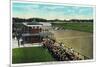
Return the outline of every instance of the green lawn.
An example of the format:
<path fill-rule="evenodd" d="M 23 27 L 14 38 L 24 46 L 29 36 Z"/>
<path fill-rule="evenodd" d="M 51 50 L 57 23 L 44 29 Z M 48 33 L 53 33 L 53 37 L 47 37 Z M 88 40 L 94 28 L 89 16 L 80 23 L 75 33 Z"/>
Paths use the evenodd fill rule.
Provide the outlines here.
<path fill-rule="evenodd" d="M 52 23 L 53 26 L 58 27 L 63 27 L 64 29 L 68 29 L 81 31 L 88 32 L 93 32 L 93 23 L 88 23 L 90 22 L 86 23 Z"/>
<path fill-rule="evenodd" d="M 18 63 L 26 63 L 39 62 L 53 61 L 54 61 L 54 59 L 51 54 L 50 54 L 46 48 L 40 47 L 27 47 L 23 48 L 16 48 L 12 50 L 13 54 L 12 52 L 12 62 L 13 64 Z"/>

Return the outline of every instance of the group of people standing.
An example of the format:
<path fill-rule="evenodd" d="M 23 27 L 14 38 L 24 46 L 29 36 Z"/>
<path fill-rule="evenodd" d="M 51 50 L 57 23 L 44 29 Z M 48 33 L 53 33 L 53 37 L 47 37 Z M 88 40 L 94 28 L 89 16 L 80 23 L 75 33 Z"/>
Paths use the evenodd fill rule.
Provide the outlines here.
<path fill-rule="evenodd" d="M 63 44 L 64 43 L 57 43 L 55 40 L 51 39 L 44 39 L 42 43 L 43 43 L 43 47 L 48 49 L 51 54 L 52 54 L 55 59 L 59 61 L 63 61 L 76 60 L 83 60 L 79 57 L 79 53 L 75 54 L 74 50 L 71 48 L 65 48 Z"/>

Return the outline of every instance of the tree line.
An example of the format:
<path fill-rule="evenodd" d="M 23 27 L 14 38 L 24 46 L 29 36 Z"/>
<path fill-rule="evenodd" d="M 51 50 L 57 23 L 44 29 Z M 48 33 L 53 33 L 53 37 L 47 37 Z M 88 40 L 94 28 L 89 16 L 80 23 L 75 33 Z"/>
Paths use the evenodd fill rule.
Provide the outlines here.
<path fill-rule="evenodd" d="M 17 23 L 24 22 L 33 22 L 31 21 L 40 22 L 93 22 L 93 19 L 76 19 L 64 20 L 57 19 L 51 20 L 49 20 L 41 18 L 30 18 L 26 19 L 22 18 L 18 18 L 14 17 L 15 18 L 12 18 L 13 23 L 19 22 Z"/>

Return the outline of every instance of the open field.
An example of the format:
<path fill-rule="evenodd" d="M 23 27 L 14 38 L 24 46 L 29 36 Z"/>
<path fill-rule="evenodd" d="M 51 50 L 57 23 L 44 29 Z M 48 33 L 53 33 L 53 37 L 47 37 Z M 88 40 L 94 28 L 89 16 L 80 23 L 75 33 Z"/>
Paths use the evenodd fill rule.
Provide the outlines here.
<path fill-rule="evenodd" d="M 26 63 L 39 62 L 44 62 L 49 61 L 47 62 L 52 61 L 54 61 L 54 59 L 48 51 L 48 50 L 42 47 L 26 47 L 24 48 L 16 48 L 12 50 L 13 54 L 12 52 L 12 62 L 13 64 L 18 63 Z"/>
<path fill-rule="evenodd" d="M 51 24 L 55 27 L 60 27 L 64 29 L 73 30 L 75 30 L 87 32 L 93 32 L 93 23 L 91 22 L 87 22 L 89 23 L 83 22 L 85 23 L 53 23 Z"/>

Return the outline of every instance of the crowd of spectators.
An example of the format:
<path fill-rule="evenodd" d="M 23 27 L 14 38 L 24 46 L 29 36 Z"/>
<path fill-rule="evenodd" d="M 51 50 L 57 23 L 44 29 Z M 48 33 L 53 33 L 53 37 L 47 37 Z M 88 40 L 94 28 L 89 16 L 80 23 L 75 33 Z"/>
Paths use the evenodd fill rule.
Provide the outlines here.
<path fill-rule="evenodd" d="M 82 57 L 81 59 L 79 55 L 81 54 L 75 52 L 74 49 L 70 48 L 65 48 L 63 43 L 57 43 L 55 40 L 51 39 L 44 39 L 42 43 L 43 43 L 43 47 L 48 49 L 51 54 L 52 54 L 55 59 L 59 61 L 63 61 L 76 60 L 82 60 Z"/>

